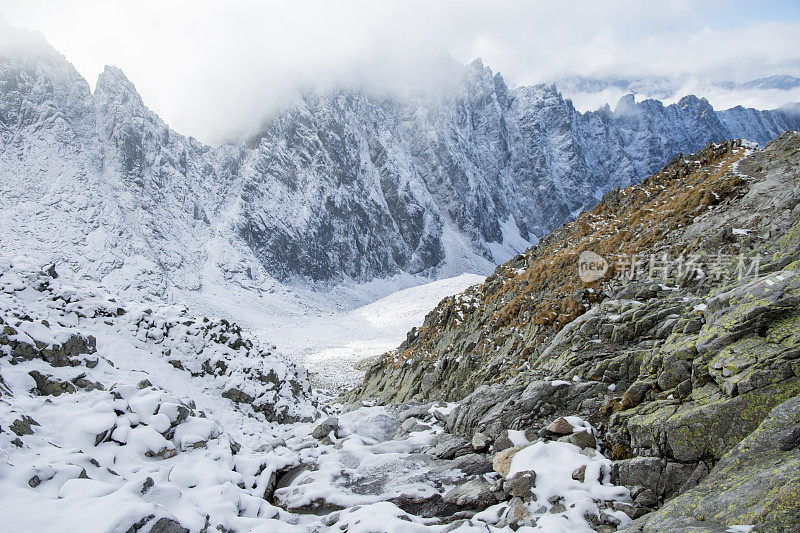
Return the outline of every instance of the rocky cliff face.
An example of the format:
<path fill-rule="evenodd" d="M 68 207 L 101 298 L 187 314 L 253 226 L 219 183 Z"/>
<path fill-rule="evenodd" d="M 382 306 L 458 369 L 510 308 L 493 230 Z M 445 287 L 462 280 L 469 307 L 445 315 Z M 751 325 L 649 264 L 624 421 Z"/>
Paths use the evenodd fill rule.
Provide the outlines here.
<path fill-rule="evenodd" d="M 800 115 L 791 111 L 713 110 L 706 101 L 690 96 L 671 106 L 624 97 L 616 108 L 581 114 L 552 85 L 509 89 L 500 76 L 479 63 L 452 66 L 452 89 L 405 99 L 382 97 L 351 88 L 307 95 L 280 113 L 246 146 L 209 147 L 175 132 L 148 108 L 120 70 L 108 67 L 98 79 L 95 94 L 70 64 L 44 42 L 34 42 L 20 49 L 4 51 L 0 60 L 2 148 L 3 247 L 11 253 L 33 253 L 69 264 L 75 272 L 115 287 L 160 295 L 224 282 L 253 290 L 269 290 L 270 279 L 327 282 L 353 279 L 360 281 L 402 272 L 432 276 L 487 270 L 597 202 L 606 191 L 636 182 L 664 164 L 675 153 L 695 150 L 708 142 L 743 136 L 761 143 L 786 130 L 800 127 Z"/>
<path fill-rule="evenodd" d="M 600 429 L 604 452 L 615 461 L 612 479 L 632 489 L 633 505 L 625 511 L 636 520 L 629 531 L 718 531 L 735 524 L 757 525 L 759 531 L 787 531 L 800 512 L 797 497 L 800 481 L 794 469 L 797 425 L 794 403 L 800 392 L 799 342 L 800 310 L 800 135 L 790 132 L 757 151 L 737 142 L 712 145 L 695 154 L 679 157 L 655 175 L 634 186 L 608 193 L 601 203 L 496 270 L 485 282 L 441 303 L 397 350 L 376 362 L 350 398 L 372 398 L 382 402 L 441 400 L 460 401 L 445 422 L 449 433 L 495 442 L 497 451 L 506 447 L 509 431 L 520 430 L 533 438 L 553 438 L 548 426 L 556 416 L 580 415 Z M 606 271 L 587 282 L 578 277 L 578 257 L 589 250 L 608 259 Z M 640 257 L 637 275 L 632 277 L 631 256 Z M 662 510 L 646 514 L 668 500 Z"/>

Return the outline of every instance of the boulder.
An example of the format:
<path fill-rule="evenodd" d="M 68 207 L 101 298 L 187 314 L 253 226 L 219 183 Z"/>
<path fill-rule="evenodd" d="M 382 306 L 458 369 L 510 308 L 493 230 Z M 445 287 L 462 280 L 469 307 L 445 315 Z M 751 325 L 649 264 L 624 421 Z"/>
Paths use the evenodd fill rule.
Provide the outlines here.
<path fill-rule="evenodd" d="M 426 404 L 401 404 L 394 408 L 395 410 L 397 421 L 401 424 L 410 418 L 424 419 L 430 416 L 429 412 L 432 404 L 428 403 Z"/>
<path fill-rule="evenodd" d="M 582 449 L 587 448 L 594 448 L 596 445 L 596 439 L 590 430 L 582 430 L 571 434 L 566 437 L 566 441 L 577 446 Z"/>
<path fill-rule="evenodd" d="M 531 513 L 526 503 L 520 498 L 513 498 L 510 500 L 507 513 L 503 519 L 497 526 L 502 528 L 509 527 L 514 529 L 524 525 L 528 525 L 531 518 Z"/>
<path fill-rule="evenodd" d="M 647 488 L 639 493 L 635 498 L 634 501 L 637 506 L 644 507 L 653 508 L 658 505 L 658 496 L 654 490 Z"/>
<path fill-rule="evenodd" d="M 18 436 L 32 435 L 34 432 L 31 426 L 39 426 L 40 424 L 30 416 L 24 415 L 19 419 L 15 420 L 10 427 L 11 431 Z"/>
<path fill-rule="evenodd" d="M 496 472 L 505 478 L 508 474 L 511 468 L 511 463 L 515 454 L 524 447 L 513 447 L 504 450 L 498 453 L 493 457 L 492 464 L 494 471 Z"/>
<path fill-rule="evenodd" d="M 663 470 L 662 489 L 662 494 L 664 498 L 669 498 L 678 493 L 681 488 L 687 483 L 698 466 L 691 464 L 669 462 Z"/>
<path fill-rule="evenodd" d="M 638 486 L 637 485 L 654 488 L 660 486 L 663 469 L 662 460 L 655 457 L 635 457 L 635 458 L 624 460 L 614 462 L 612 469 L 612 479 L 616 483 L 628 487 Z"/>
<path fill-rule="evenodd" d="M 654 384 L 652 380 L 637 380 L 626 390 L 622 397 L 621 403 L 622 409 L 628 409 L 637 406 L 643 402 L 647 393 L 652 389 Z"/>
<path fill-rule="evenodd" d="M 582 465 L 573 471 L 571 476 L 573 480 L 579 481 L 579 482 L 583 483 L 585 480 L 586 465 Z"/>
<path fill-rule="evenodd" d="M 33 370 L 28 373 L 34 380 L 36 384 L 35 392 L 41 396 L 58 396 L 65 393 L 74 393 L 77 387 L 68 381 L 58 379 L 51 376 L 47 376 L 37 371 Z"/>
<path fill-rule="evenodd" d="M 232 387 L 222 393 L 222 397 L 230 400 L 237 404 L 243 403 L 244 404 L 251 404 L 255 401 L 254 397 L 236 388 Z"/>
<path fill-rule="evenodd" d="M 445 502 L 450 503 L 462 508 L 477 510 L 482 510 L 498 502 L 492 491 L 492 484 L 482 478 L 476 478 L 458 486 L 452 489 L 445 494 L 443 498 Z"/>
<path fill-rule="evenodd" d="M 463 438 L 452 434 L 445 433 L 439 437 L 435 445 L 429 453 L 441 459 L 450 459 L 472 453 L 473 450 L 470 442 Z"/>
<path fill-rule="evenodd" d="M 503 430 L 494 441 L 493 446 L 494 451 L 497 452 L 513 447 L 514 447 L 514 443 L 510 438 L 507 431 Z"/>
<path fill-rule="evenodd" d="M 425 518 L 440 517 L 452 518 L 463 509 L 452 503 L 444 501 L 441 494 L 435 492 L 431 494 L 402 494 L 386 500 L 394 504 L 407 513 Z"/>
<path fill-rule="evenodd" d="M 403 438 L 410 434 L 410 433 L 427 430 L 431 428 L 429 425 L 421 423 L 417 420 L 413 418 L 408 418 L 403 421 L 397 429 L 395 434 L 395 438 Z"/>
<path fill-rule="evenodd" d="M 663 360 L 661 370 L 658 375 L 657 384 L 662 391 L 668 390 L 674 388 L 684 381 L 691 378 L 691 365 L 688 361 L 678 358 L 674 354 L 669 354 Z"/>
<path fill-rule="evenodd" d="M 453 459 L 451 463 L 453 468 L 460 470 L 468 475 L 482 475 L 493 471 L 492 462 L 484 455 L 480 454 L 470 453 Z"/>
<path fill-rule="evenodd" d="M 180 523 L 176 520 L 168 518 L 162 518 L 157 520 L 150 530 L 150 533 L 190 533 L 189 529 L 182 527 Z"/>
<path fill-rule="evenodd" d="M 532 471 L 522 471 L 516 473 L 512 476 L 503 482 L 503 491 L 507 494 L 513 497 L 518 497 L 528 501 L 531 498 L 532 490 L 535 486 L 536 482 L 536 472 Z"/>
<path fill-rule="evenodd" d="M 568 435 L 572 433 L 574 429 L 572 425 L 563 417 L 559 417 L 547 426 L 545 429 L 552 434 L 557 435 Z"/>
<path fill-rule="evenodd" d="M 485 433 L 480 432 L 476 432 L 473 436 L 471 443 L 474 451 L 479 452 L 486 451 L 490 445 L 492 440 L 490 436 Z"/>
<path fill-rule="evenodd" d="M 333 433 L 333 437 L 337 437 L 339 422 L 336 417 L 329 417 L 317 425 L 312 432 L 313 437 L 319 440 L 329 437 Z"/>
<path fill-rule="evenodd" d="M 612 506 L 614 510 L 621 511 L 628 515 L 630 518 L 635 519 L 645 515 L 649 512 L 648 508 L 637 506 L 638 505 L 622 502 L 614 502 L 613 506 Z"/>

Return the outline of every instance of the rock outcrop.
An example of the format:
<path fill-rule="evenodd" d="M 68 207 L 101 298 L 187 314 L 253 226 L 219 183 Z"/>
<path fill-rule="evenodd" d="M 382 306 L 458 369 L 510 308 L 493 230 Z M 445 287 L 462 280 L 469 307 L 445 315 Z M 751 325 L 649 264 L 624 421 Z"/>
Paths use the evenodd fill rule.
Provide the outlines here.
<path fill-rule="evenodd" d="M 800 425 L 800 397 L 796 396 L 775 407 L 754 431 L 722 457 L 712 471 L 699 485 L 669 502 L 661 509 L 633 523 L 623 531 L 636 532 L 658 532 L 681 531 L 714 532 L 723 530 L 731 524 L 758 525 L 753 531 L 765 532 L 796 531 L 800 518 L 800 458 L 797 452 L 797 436 Z"/>

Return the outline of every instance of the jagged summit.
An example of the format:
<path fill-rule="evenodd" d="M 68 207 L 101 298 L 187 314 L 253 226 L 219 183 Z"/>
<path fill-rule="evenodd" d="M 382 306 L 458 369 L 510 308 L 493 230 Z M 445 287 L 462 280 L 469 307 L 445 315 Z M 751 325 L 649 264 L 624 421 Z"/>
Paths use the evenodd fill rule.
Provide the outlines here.
<path fill-rule="evenodd" d="M 134 85 L 127 77 L 121 69 L 116 66 L 106 65 L 102 73 L 99 74 L 96 82 L 94 96 L 97 98 L 121 97 L 124 95 L 134 100 L 137 105 L 144 106 L 144 103 L 137 91 Z"/>
<path fill-rule="evenodd" d="M 36 60 L 62 66 L 66 61 L 65 57 L 49 44 L 41 32 L 23 29 L 12 26 L 4 18 L 0 18 L 0 56 L 14 57 L 20 60 Z"/>
<path fill-rule="evenodd" d="M 636 103 L 634 94 L 626 94 L 621 97 L 618 101 L 614 109 L 614 115 L 624 115 L 628 114 L 635 113 L 636 107 Z"/>

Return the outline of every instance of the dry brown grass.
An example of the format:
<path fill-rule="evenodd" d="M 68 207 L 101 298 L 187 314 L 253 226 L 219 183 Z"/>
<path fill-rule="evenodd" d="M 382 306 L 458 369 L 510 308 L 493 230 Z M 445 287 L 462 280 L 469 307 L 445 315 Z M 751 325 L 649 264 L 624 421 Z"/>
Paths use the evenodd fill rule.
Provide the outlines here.
<path fill-rule="evenodd" d="M 494 310 L 478 325 L 483 331 L 483 341 L 474 350 L 479 351 L 490 345 L 490 337 L 502 337 L 505 329 L 519 326 L 526 321 L 541 327 L 541 337 L 558 330 L 584 312 L 587 308 L 571 296 L 579 289 L 596 289 L 601 282 L 586 284 L 577 277 L 577 257 L 585 250 L 590 250 L 606 258 L 621 254 L 637 254 L 664 243 L 664 238 L 670 231 L 686 225 L 705 210 L 738 194 L 743 180 L 728 170 L 747 152 L 735 143 L 726 143 L 718 147 L 709 147 L 694 156 L 688 164 L 682 159 L 666 167 L 640 184 L 607 194 L 595 208 L 553 233 L 523 255 L 527 266 L 521 273 L 507 263 L 498 268 L 499 283 L 490 279 L 485 284 L 468 290 L 467 294 L 477 298 L 482 309 Z M 398 355 L 400 360 L 416 357 L 434 357 L 443 328 L 452 327 L 451 320 L 442 318 L 455 312 L 458 303 L 452 297 L 439 306 L 420 329 L 417 339 Z M 600 291 L 589 291 L 583 303 L 591 303 L 602 298 Z M 529 345 L 520 351 L 524 357 L 534 348 Z M 613 266 L 605 276 L 609 277 L 614 274 Z M 669 250 L 678 254 L 687 250 Z"/>

